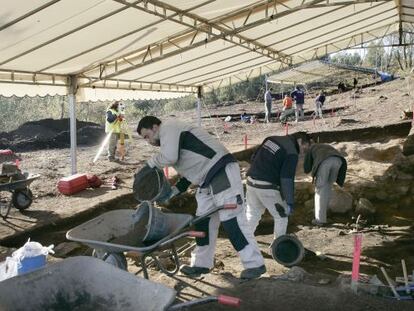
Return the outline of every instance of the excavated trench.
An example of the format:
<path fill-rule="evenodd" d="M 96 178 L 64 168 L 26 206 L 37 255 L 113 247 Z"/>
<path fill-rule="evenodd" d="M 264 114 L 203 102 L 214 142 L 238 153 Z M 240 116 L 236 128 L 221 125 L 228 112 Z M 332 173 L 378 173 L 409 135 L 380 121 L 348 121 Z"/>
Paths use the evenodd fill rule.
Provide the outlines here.
<path fill-rule="evenodd" d="M 0 243 L 1 246 L 12 248 L 19 247 L 29 239 L 40 242 L 44 245 L 57 244 L 67 241 L 65 235 L 68 230 L 93 218 L 107 211 L 118 209 L 133 208 L 136 206 L 136 202 L 132 195 L 126 195 L 123 197 L 101 203 L 94 208 L 89 210 L 58 221 L 52 224 L 21 233 L 12 237 L 3 239 Z M 324 132 L 310 134 L 316 140 L 327 143 L 334 142 L 353 142 L 358 141 L 383 142 L 395 138 L 406 138 L 411 128 L 411 122 L 399 122 L 401 123 L 379 127 L 374 127 L 348 130 L 336 131 L 335 134 Z M 306 201 L 313 197 L 310 182 L 301 182 L 296 191 L 297 200 L 299 208 L 297 213 L 290 222 L 292 226 L 297 227 L 304 223 L 309 222 L 309 215 L 304 212 L 300 212 L 300 206 L 305 204 Z M 196 203 L 191 189 L 188 194 L 184 195 L 177 199 L 173 199 L 169 207 L 172 212 L 185 213 L 194 214 Z M 381 196 L 378 197 L 376 187 L 371 183 L 367 184 L 363 182 L 356 184 L 349 188 L 353 196 L 359 197 L 363 196 L 373 200 L 375 204 L 381 205 Z M 257 234 L 270 234 L 273 230 L 273 225 L 271 217 L 266 217 L 258 229 Z M 235 153 L 235 156 L 241 163 L 248 162 L 256 147 L 245 150 Z M 407 199 L 407 197 L 414 197 L 414 190 L 409 190 L 404 194 L 405 205 L 413 204 L 412 199 Z M 344 222 L 349 221 L 350 217 L 349 212 L 348 214 L 335 217 L 335 221 Z M 371 218 L 371 221 L 377 222 L 384 221 L 384 217 Z M 384 160 L 388 157 L 380 154 L 377 158 L 385 157 Z M 388 183 L 385 177 L 382 183 Z M 386 207 L 388 203 L 382 201 Z M 408 188 L 414 189 L 414 185 Z M 388 192 L 393 193 L 392 188 Z"/>

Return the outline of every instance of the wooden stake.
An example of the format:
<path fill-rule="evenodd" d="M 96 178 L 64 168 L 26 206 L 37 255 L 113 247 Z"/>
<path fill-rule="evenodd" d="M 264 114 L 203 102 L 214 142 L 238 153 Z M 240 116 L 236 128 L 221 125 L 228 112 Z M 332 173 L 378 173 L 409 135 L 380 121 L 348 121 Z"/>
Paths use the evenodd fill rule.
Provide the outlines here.
<path fill-rule="evenodd" d="M 401 261 L 403 272 L 404 280 L 406 289 L 406 293 L 409 294 L 410 294 L 410 287 L 408 281 L 407 269 L 406 266 L 405 261 L 403 258 Z"/>
<path fill-rule="evenodd" d="M 392 285 L 392 280 L 391 280 L 383 267 L 380 268 L 382 272 L 394 295 L 398 300 L 400 300 L 400 296 L 397 292 L 393 284 Z"/>

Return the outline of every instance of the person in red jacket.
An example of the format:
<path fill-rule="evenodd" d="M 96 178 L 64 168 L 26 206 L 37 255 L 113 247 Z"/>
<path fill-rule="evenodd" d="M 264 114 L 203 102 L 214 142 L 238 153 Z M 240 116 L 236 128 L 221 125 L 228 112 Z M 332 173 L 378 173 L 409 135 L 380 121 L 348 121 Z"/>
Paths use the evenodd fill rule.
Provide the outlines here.
<path fill-rule="evenodd" d="M 284 123 L 287 121 L 288 116 L 292 115 L 294 114 L 293 103 L 293 99 L 287 94 L 286 94 L 283 101 L 283 105 L 282 112 L 279 119 L 280 119 L 281 122 Z"/>

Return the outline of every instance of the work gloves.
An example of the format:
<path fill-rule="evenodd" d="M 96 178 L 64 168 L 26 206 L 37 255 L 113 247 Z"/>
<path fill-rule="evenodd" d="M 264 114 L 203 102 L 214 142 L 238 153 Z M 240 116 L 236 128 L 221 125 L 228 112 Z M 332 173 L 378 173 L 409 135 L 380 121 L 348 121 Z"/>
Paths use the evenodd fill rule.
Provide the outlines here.
<path fill-rule="evenodd" d="M 156 202 L 158 203 L 165 204 L 169 204 L 171 199 L 180 194 L 180 192 L 176 186 L 172 186 L 171 189 L 171 191 L 165 196 L 158 198 L 157 198 Z"/>
<path fill-rule="evenodd" d="M 281 218 L 289 217 L 293 212 L 293 204 L 287 204 L 287 208 L 285 208 L 281 205 L 278 202 L 277 204 L 276 202 L 275 207 Z"/>
<path fill-rule="evenodd" d="M 186 179 L 187 178 L 181 177 L 179 181 L 175 184 L 177 185 L 171 187 L 171 191 L 167 196 L 163 196 L 162 198 L 157 199 L 157 203 L 168 204 L 169 204 L 169 201 L 174 197 L 186 191 L 191 184 L 191 182 Z"/>

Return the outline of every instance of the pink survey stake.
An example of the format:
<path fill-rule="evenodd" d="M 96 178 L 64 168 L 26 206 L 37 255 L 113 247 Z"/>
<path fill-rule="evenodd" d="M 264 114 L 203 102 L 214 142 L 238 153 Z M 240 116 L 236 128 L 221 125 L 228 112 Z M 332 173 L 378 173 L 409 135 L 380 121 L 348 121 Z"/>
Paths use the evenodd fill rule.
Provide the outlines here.
<path fill-rule="evenodd" d="M 359 276 L 360 259 L 361 251 L 362 238 L 362 234 L 355 234 L 354 237 L 354 252 L 353 257 L 352 276 L 352 281 L 354 282 L 358 282 Z"/>

